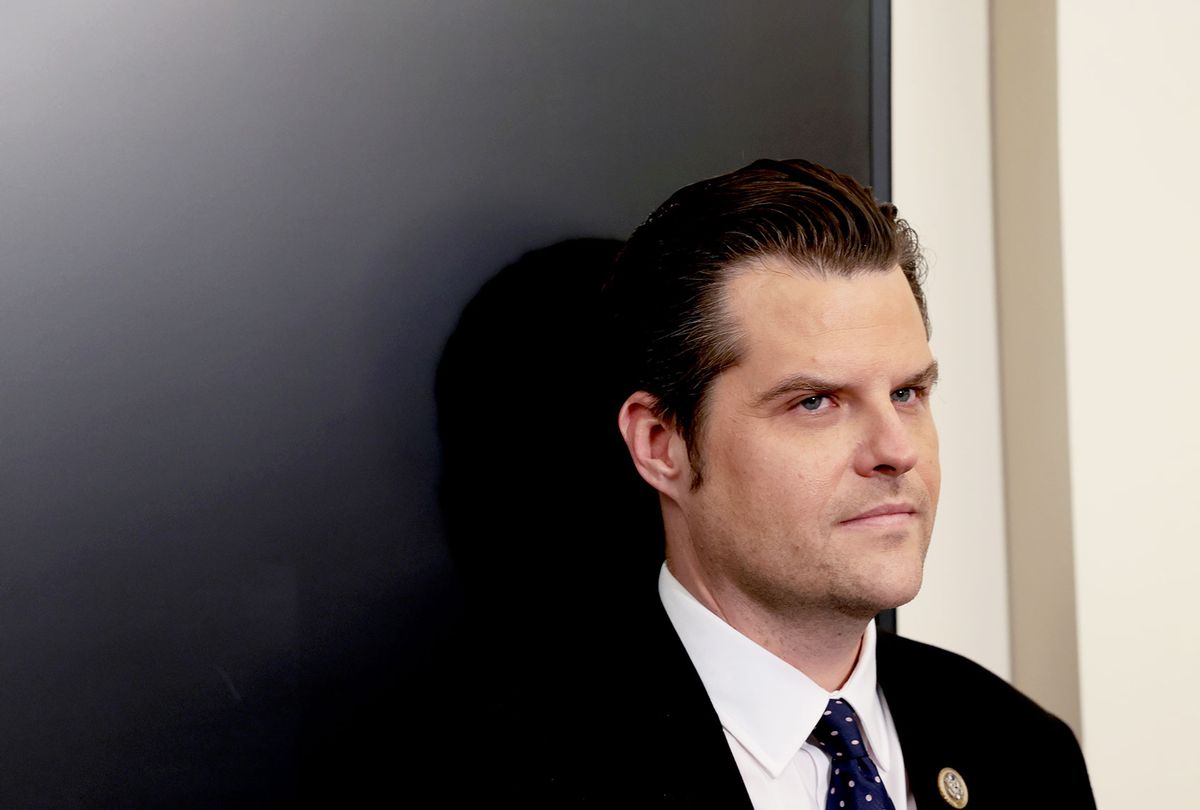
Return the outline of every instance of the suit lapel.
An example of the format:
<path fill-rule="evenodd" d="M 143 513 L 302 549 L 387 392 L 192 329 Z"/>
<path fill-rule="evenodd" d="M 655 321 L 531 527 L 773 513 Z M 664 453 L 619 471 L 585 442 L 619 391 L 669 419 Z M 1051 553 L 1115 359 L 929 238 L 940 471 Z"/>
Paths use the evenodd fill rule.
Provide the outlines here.
<path fill-rule="evenodd" d="M 653 714 L 660 747 L 655 776 L 658 780 L 657 792 L 663 806 L 724 808 L 730 810 L 752 810 L 752 806 L 719 720 L 701 680 L 668 618 L 659 604 L 655 613 L 654 644 L 650 653 L 656 670 L 653 674 L 654 691 L 647 707 Z"/>
<path fill-rule="evenodd" d="M 939 775 L 943 768 L 953 768 L 962 774 L 970 785 L 975 763 L 963 760 L 963 752 L 956 744 L 956 730 L 931 701 L 927 669 L 910 655 L 911 649 L 906 641 L 890 633 L 878 634 L 877 655 L 877 677 L 893 719 L 901 746 L 908 782 L 918 807 L 924 810 L 951 807 L 941 796 L 938 786 Z"/>

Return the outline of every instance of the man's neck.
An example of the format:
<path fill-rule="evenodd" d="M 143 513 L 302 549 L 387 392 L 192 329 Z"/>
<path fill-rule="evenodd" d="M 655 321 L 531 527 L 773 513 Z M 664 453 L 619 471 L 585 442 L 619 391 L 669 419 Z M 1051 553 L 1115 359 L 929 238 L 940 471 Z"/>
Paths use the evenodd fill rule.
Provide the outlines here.
<path fill-rule="evenodd" d="M 767 610 L 735 591 L 723 591 L 709 585 L 699 573 L 684 563 L 668 558 L 667 565 L 671 573 L 701 604 L 743 635 L 802 672 L 820 686 L 830 692 L 840 689 L 849 678 L 857 662 L 865 629 L 870 620 L 813 610 L 797 608 L 783 615 Z"/>

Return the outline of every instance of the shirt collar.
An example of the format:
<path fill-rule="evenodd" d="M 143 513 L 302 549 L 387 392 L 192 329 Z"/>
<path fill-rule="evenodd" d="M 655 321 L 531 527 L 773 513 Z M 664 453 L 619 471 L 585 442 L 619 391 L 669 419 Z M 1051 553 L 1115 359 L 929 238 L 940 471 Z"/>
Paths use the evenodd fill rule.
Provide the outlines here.
<path fill-rule="evenodd" d="M 888 772 L 891 757 L 876 682 L 876 636 L 874 622 L 868 623 L 854 670 L 841 690 L 831 694 L 788 663 L 746 637 L 711 612 L 676 580 L 664 563 L 659 576 L 659 593 L 663 606 L 700 677 L 724 728 L 774 777 L 778 777 L 804 743 L 832 697 L 847 699 L 858 715 L 871 758 L 882 773 Z"/>

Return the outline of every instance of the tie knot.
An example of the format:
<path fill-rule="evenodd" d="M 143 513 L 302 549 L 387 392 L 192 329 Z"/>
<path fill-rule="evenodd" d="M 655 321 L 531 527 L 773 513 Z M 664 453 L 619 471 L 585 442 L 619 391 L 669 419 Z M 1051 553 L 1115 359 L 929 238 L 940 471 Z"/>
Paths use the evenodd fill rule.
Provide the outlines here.
<path fill-rule="evenodd" d="M 812 734 L 813 741 L 833 759 L 853 759 L 868 756 L 858 716 L 847 701 L 839 698 L 830 700 L 822 716 L 814 728 Z"/>

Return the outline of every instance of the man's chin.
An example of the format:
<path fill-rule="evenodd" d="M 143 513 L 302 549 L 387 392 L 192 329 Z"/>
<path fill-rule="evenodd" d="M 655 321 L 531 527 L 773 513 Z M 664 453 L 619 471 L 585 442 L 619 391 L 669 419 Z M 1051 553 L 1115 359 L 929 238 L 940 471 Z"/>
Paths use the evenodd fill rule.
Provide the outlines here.
<path fill-rule="evenodd" d="M 883 611 L 898 608 L 911 602 L 918 594 L 922 584 L 923 570 L 919 568 L 914 572 L 901 576 L 881 578 L 865 586 L 858 600 L 851 600 L 855 604 L 845 606 L 853 610 L 856 617 L 871 618 Z"/>

